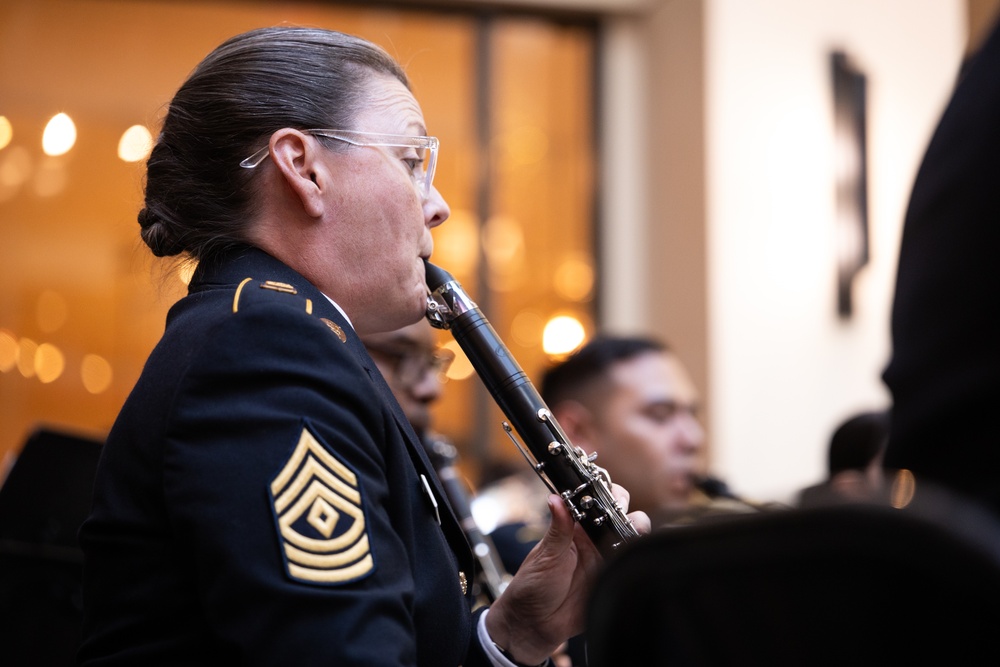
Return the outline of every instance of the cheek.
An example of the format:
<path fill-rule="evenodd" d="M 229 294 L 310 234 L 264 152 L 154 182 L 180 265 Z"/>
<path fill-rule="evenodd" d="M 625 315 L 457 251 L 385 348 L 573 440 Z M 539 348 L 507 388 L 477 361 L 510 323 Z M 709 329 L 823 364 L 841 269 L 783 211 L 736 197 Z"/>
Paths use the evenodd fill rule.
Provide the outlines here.
<path fill-rule="evenodd" d="M 658 470 L 662 471 L 672 469 L 676 464 L 678 452 L 674 444 L 676 439 L 671 432 L 671 427 L 648 419 L 636 419 L 626 436 L 628 440 L 630 453 L 639 464 L 645 466 L 648 471 L 652 472 Z"/>
<path fill-rule="evenodd" d="M 660 444 L 663 440 L 662 429 L 658 424 L 641 414 L 634 414 L 622 422 L 622 430 L 619 436 L 629 442 L 629 447 L 634 453 L 646 456 L 656 456 L 656 451 L 661 449 Z"/>
<path fill-rule="evenodd" d="M 650 473 L 660 466 L 662 459 L 662 452 L 650 441 L 648 425 L 644 424 L 642 419 L 631 419 L 623 421 L 620 428 L 610 434 L 608 441 L 615 460 L 618 465 L 629 468 L 639 473 Z"/>
<path fill-rule="evenodd" d="M 414 210 L 398 197 L 390 197 L 391 193 L 370 191 L 367 197 L 358 203 L 349 229 L 344 230 L 353 237 L 352 249 L 353 262 L 358 270 L 368 275 L 377 276 L 390 281 L 398 277 L 405 256 L 411 259 L 416 251 L 415 239 L 418 235 L 422 218 L 414 215 Z"/>

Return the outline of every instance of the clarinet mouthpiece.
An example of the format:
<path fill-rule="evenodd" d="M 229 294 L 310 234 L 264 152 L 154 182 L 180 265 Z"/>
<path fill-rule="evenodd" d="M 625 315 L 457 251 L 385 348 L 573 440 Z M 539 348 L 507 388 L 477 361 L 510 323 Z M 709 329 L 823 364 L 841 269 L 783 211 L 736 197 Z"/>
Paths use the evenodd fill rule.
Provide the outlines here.
<path fill-rule="evenodd" d="M 433 292 L 448 282 L 453 281 L 453 277 L 448 272 L 424 259 L 425 269 L 425 278 L 429 291 Z"/>

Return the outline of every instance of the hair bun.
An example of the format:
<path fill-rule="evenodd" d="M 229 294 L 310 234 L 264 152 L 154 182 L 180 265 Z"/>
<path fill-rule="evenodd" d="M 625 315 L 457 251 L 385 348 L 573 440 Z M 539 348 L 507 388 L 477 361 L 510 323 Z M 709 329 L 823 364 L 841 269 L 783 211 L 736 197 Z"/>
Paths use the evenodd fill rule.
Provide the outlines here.
<path fill-rule="evenodd" d="M 137 215 L 137 219 L 142 229 L 148 228 L 153 222 L 153 216 L 147 208 L 142 208 Z"/>
<path fill-rule="evenodd" d="M 143 208 L 136 216 L 141 228 L 141 237 L 156 257 L 171 256 L 181 254 L 185 249 L 170 232 L 167 224 L 158 216 L 147 208 Z"/>

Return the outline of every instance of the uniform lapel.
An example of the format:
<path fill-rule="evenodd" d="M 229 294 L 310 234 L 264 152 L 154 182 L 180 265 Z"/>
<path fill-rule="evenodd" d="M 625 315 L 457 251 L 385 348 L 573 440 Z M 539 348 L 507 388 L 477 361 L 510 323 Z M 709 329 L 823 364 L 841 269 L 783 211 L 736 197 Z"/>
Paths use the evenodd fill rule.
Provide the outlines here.
<path fill-rule="evenodd" d="M 464 531 L 449 502 L 440 481 L 436 470 L 431 463 L 424 447 L 407 419 L 385 380 L 355 332 L 351 330 L 348 336 L 348 341 L 353 352 L 358 356 L 381 395 L 384 403 L 388 406 L 396 422 L 398 430 L 405 442 L 418 474 L 423 475 L 431 486 L 440 514 L 442 528 L 451 543 L 464 545 L 463 554 L 471 549 Z"/>

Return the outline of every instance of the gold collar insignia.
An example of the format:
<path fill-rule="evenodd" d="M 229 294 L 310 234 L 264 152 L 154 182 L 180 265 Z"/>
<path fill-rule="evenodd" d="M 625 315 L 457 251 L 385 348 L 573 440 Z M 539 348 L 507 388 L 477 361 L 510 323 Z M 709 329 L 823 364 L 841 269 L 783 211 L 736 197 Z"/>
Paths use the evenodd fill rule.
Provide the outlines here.
<path fill-rule="evenodd" d="M 347 337 L 342 327 L 330 320 L 326 318 L 320 318 L 333 332 L 342 343 L 346 343 Z"/>

